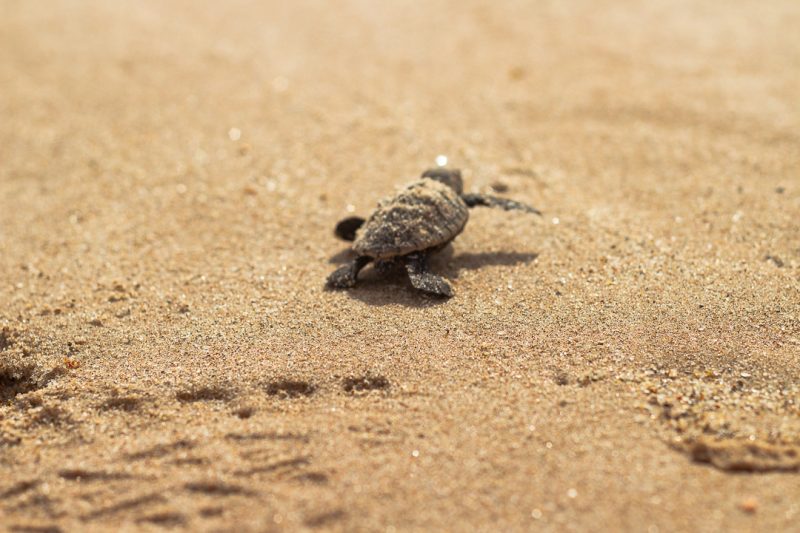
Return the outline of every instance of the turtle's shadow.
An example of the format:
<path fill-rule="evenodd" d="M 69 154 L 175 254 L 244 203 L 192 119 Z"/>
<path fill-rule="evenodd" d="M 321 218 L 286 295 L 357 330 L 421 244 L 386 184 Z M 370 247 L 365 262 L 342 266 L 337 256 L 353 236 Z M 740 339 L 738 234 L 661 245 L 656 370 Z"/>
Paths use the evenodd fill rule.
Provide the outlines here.
<path fill-rule="evenodd" d="M 437 306 L 449 300 L 421 293 L 413 288 L 402 265 L 399 264 L 387 272 L 377 272 L 370 264 L 359 274 L 357 286 L 345 292 L 351 297 L 373 306 L 397 304 L 409 307 L 422 308 Z M 450 280 L 457 279 L 462 269 L 477 270 L 489 266 L 510 266 L 534 261 L 540 254 L 527 252 L 490 252 L 454 254 L 453 245 L 448 245 L 442 250 L 432 255 L 429 263 L 431 271 Z M 351 249 L 344 249 L 331 257 L 328 263 L 339 264 L 352 260 L 355 256 Z"/>

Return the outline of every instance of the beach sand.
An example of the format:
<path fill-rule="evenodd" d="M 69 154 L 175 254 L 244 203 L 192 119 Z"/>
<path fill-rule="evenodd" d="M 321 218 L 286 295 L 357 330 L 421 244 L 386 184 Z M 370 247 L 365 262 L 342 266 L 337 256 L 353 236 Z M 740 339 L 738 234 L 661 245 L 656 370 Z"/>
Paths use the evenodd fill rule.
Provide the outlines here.
<path fill-rule="evenodd" d="M 396 2 L 2 1 L 0 5 L 0 308 L 0 525 L 11 531 L 193 530 L 490 531 L 790 531 L 800 523 L 800 236 L 800 4 L 738 1 Z M 540 207 L 543 218 L 476 207 L 464 232 L 431 263 L 453 286 L 456 296 L 444 302 L 415 293 L 400 274 L 383 277 L 367 269 L 354 291 L 324 292 L 324 279 L 350 255 L 331 230 L 341 217 L 368 214 L 377 202 L 442 157 L 463 171 L 467 190 L 500 194 Z"/>

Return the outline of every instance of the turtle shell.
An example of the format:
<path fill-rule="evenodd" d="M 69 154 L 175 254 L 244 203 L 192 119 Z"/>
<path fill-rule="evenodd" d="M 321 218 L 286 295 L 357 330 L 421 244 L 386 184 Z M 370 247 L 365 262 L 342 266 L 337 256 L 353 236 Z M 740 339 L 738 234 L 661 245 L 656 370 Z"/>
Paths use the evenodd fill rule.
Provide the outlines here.
<path fill-rule="evenodd" d="M 392 197 L 384 199 L 357 233 L 353 248 L 356 253 L 378 259 L 385 259 L 444 245 L 457 236 L 463 229 L 469 217 L 468 207 L 455 190 L 450 187 L 432 179 L 421 179 L 412 183 Z"/>

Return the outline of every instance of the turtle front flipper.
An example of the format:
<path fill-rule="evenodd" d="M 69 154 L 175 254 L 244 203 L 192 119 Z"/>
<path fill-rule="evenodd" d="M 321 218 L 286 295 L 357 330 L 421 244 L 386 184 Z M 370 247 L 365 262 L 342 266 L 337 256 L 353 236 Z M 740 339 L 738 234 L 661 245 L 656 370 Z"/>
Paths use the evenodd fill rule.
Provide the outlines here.
<path fill-rule="evenodd" d="M 353 242 L 355 238 L 357 230 L 365 223 L 365 219 L 358 217 L 349 217 L 340 221 L 336 226 L 334 232 L 336 236 L 343 240 Z"/>
<path fill-rule="evenodd" d="M 344 289 L 353 287 L 356 282 L 357 276 L 360 271 L 373 259 L 367 256 L 359 256 L 349 263 L 342 266 L 329 275 L 326 282 L 327 288 L 334 289 Z"/>
<path fill-rule="evenodd" d="M 427 262 L 428 254 L 423 252 L 409 254 L 406 258 L 406 269 L 412 286 L 418 290 L 441 297 L 448 298 L 453 295 L 453 291 L 449 283 L 442 277 L 429 272 Z"/>
<path fill-rule="evenodd" d="M 539 215 L 540 217 L 542 214 L 538 209 L 523 203 L 508 199 L 488 195 L 470 193 L 461 195 L 468 207 L 482 206 L 489 207 L 496 207 L 507 211 L 518 210 Z"/>

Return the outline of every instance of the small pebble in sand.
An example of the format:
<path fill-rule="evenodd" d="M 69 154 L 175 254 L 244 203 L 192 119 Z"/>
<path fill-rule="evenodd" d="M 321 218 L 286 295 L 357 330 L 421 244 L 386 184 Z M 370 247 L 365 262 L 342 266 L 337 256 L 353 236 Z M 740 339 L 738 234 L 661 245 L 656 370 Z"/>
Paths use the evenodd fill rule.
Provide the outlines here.
<path fill-rule="evenodd" d="M 241 130 L 238 128 L 233 127 L 235 128 L 231 128 L 228 132 L 228 136 L 231 141 L 237 141 L 241 138 L 242 134 Z"/>
<path fill-rule="evenodd" d="M 774 264 L 776 267 L 781 268 L 785 266 L 783 260 L 776 256 L 767 254 L 765 257 L 765 261 L 768 261 Z"/>
<path fill-rule="evenodd" d="M 253 406 L 245 405 L 237 408 L 233 411 L 235 415 L 241 419 L 247 419 L 252 417 L 256 410 Z"/>
<path fill-rule="evenodd" d="M 508 192 L 509 188 L 509 186 L 505 183 L 501 181 L 495 181 L 490 184 L 490 188 L 495 192 L 501 193 Z"/>
<path fill-rule="evenodd" d="M 515 66 L 509 69 L 508 74 L 509 78 L 513 81 L 519 81 L 525 78 L 526 74 L 526 70 L 520 66 Z"/>
<path fill-rule="evenodd" d="M 740 501 L 739 506 L 740 510 L 748 514 L 754 514 L 758 509 L 758 502 L 756 498 L 752 497 L 747 497 Z"/>

